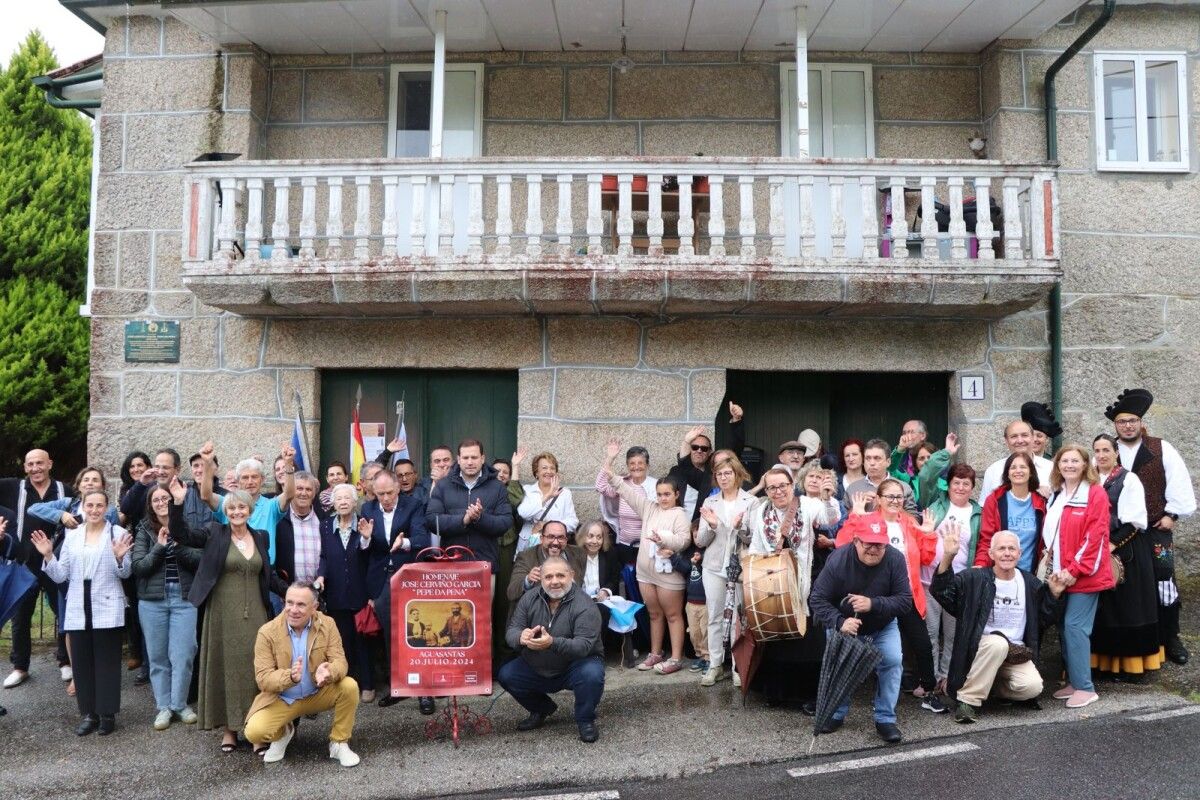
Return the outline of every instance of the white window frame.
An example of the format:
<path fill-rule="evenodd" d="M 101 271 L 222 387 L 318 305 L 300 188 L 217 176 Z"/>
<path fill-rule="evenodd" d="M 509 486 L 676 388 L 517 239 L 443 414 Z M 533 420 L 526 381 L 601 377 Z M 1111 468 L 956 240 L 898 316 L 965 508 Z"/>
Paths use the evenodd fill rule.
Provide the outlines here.
<path fill-rule="evenodd" d="M 433 62 L 410 63 L 395 63 L 390 66 L 389 76 L 388 125 L 387 158 L 396 158 L 396 131 L 398 111 L 397 84 L 399 74 L 406 72 L 432 72 Z M 484 63 L 446 63 L 445 68 L 446 72 L 472 72 L 475 78 L 475 109 L 473 150 L 472 157 L 480 157 L 482 150 L 482 123 Z"/>
<path fill-rule="evenodd" d="M 808 71 L 819 71 L 821 75 L 822 97 L 822 134 L 824 142 L 833 142 L 833 128 L 831 75 L 832 71 L 863 72 L 865 90 L 866 158 L 875 158 L 873 79 L 873 69 L 870 63 L 842 63 L 808 62 Z M 780 135 L 782 157 L 793 157 L 788 127 L 795 118 L 795 98 L 788 90 L 789 72 L 797 72 L 796 62 L 781 62 L 780 67 L 780 93 L 782 113 Z"/>
<path fill-rule="evenodd" d="M 1096 162 L 1098 171 L 1110 171 L 1164 173 L 1189 172 L 1190 166 L 1187 54 L 1181 52 L 1135 51 L 1096 51 L 1093 60 L 1093 77 Z M 1174 162 L 1150 160 L 1145 79 L 1146 61 L 1174 61 L 1177 66 L 1177 78 L 1179 113 L 1180 160 Z M 1104 79 L 1103 70 L 1105 61 L 1132 61 L 1134 66 L 1135 124 L 1137 128 L 1138 161 L 1109 161 L 1105 133 Z"/>

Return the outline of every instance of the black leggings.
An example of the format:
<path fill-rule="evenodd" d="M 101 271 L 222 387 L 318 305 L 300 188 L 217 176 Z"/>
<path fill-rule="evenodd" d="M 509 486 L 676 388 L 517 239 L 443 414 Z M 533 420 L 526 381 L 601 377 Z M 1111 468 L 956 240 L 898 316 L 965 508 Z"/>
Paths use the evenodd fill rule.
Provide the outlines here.
<path fill-rule="evenodd" d="M 123 628 L 96 629 L 92 627 L 91 600 L 91 581 L 83 581 L 83 591 L 85 630 L 68 630 L 78 708 L 82 715 L 113 716 L 120 710 L 121 662 Z"/>
<path fill-rule="evenodd" d="M 925 691 L 932 692 L 936 686 L 936 681 L 931 643 L 924 619 L 914 607 L 896 619 L 901 636 L 903 650 L 915 659 L 919 684 Z"/>

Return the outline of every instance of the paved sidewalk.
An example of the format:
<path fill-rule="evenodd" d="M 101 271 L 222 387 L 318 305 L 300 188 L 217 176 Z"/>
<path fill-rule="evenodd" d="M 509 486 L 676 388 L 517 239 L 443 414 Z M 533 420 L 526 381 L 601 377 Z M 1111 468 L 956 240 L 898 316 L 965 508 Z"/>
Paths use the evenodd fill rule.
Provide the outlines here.
<path fill-rule="evenodd" d="M 149 687 L 132 687 L 132 673 L 127 673 L 118 731 L 112 737 L 78 739 L 71 733 L 78 719 L 73 698 L 67 697 L 51 658 L 37 658 L 31 680 L 18 689 L 0 690 L 0 703 L 10 711 L 0 722 L 0 798 L 120 797 L 124 800 L 178 796 L 243 800 L 292 797 L 416 798 L 504 789 L 519 791 L 537 787 L 695 775 L 723 766 L 792 759 L 802 756 L 810 744 L 811 720 L 794 711 L 768 708 L 753 694 L 745 707 L 728 680 L 707 690 L 687 671 L 666 677 L 610 667 L 600 718 L 601 741 L 591 746 L 578 741 L 567 695 L 559 695 L 560 711 L 538 733 L 520 734 L 513 727 L 525 712 L 498 688 L 491 715 L 496 733 L 481 737 L 467 732 L 457 752 L 448 741 L 427 741 L 414 700 L 388 708 L 361 707 L 352 746 L 364 759 L 359 767 L 345 770 L 326 757 L 329 714 L 303 724 L 283 763 L 266 767 L 246 749 L 227 756 L 218 751 L 219 735 L 176 723 L 166 733 L 151 730 L 154 710 Z M 934 716 L 909 695 L 901 698 L 899 721 L 909 742 L 998 728 L 1062 722 L 1131 711 L 1174 707 L 1185 701 L 1156 687 L 1103 684 L 1101 701 L 1079 713 L 1044 695 L 1044 711 L 989 707 L 975 726 L 957 726 L 949 714 Z M 814 755 L 880 746 L 871 722 L 869 699 L 864 692 L 856 701 L 845 729 L 817 741 Z M 493 698 L 470 698 L 471 708 L 485 711 Z"/>

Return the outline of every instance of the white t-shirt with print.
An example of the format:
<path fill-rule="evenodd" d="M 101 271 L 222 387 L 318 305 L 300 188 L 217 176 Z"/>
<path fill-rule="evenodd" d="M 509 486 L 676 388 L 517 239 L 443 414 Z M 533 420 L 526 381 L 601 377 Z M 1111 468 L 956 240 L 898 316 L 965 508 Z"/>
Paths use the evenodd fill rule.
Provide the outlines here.
<path fill-rule="evenodd" d="M 995 632 L 1002 633 L 1012 644 L 1022 644 L 1026 625 L 1027 608 L 1024 581 L 1019 572 L 1010 580 L 995 579 L 996 591 L 991 612 L 983 630 L 984 635 Z"/>

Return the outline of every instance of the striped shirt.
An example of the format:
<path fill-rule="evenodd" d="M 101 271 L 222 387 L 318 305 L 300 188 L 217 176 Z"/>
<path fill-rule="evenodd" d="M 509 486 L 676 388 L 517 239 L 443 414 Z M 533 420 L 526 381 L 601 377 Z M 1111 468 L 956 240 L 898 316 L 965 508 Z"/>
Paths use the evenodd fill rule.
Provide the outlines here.
<path fill-rule="evenodd" d="M 300 518 L 289 506 L 289 515 L 293 529 L 294 553 L 294 573 L 293 580 L 307 582 L 314 580 L 317 576 L 321 552 L 320 521 L 315 511 L 311 510 L 306 517 Z"/>
<path fill-rule="evenodd" d="M 637 546 L 640 541 L 642 526 L 642 516 L 634 511 L 617 493 L 610 485 L 607 474 L 602 470 L 597 475 L 595 488 L 601 495 L 602 508 L 605 512 L 605 517 L 611 521 L 613 506 L 619 504 L 615 516 L 617 532 L 616 540 L 618 544 Z M 621 480 L 642 490 L 648 499 L 655 502 L 657 480 L 648 474 L 642 484 L 636 484 L 627 475 Z"/>

